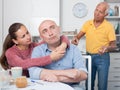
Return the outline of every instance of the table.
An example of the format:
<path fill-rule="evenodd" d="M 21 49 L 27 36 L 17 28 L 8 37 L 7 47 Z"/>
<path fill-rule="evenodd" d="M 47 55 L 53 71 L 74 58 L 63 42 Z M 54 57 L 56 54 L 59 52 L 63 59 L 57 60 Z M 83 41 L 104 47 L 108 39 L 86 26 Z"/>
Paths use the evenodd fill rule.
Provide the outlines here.
<path fill-rule="evenodd" d="M 39 80 L 32 80 L 28 79 L 28 86 L 25 88 L 18 88 L 14 85 L 9 85 L 11 86 L 7 89 L 4 90 L 74 90 L 72 87 L 66 84 L 59 82 L 50 82 Z"/>

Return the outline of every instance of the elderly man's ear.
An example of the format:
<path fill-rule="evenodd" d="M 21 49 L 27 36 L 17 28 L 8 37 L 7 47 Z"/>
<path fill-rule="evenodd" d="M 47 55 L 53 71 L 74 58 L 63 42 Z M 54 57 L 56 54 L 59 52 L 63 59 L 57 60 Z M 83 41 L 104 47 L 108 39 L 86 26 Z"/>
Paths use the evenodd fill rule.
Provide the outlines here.
<path fill-rule="evenodd" d="M 61 28 L 59 27 L 61 26 L 58 26 L 59 32 L 62 32 Z"/>
<path fill-rule="evenodd" d="M 108 13 L 106 13 L 105 16 L 108 16 Z"/>

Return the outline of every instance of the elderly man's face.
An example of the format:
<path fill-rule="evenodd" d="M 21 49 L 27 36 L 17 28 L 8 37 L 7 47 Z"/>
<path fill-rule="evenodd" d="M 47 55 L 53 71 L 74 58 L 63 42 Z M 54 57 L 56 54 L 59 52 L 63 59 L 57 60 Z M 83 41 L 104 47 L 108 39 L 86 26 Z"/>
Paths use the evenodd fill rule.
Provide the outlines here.
<path fill-rule="evenodd" d="M 94 19 L 97 21 L 103 20 L 106 15 L 107 15 L 105 11 L 106 11 L 107 8 L 105 4 L 99 4 L 96 8 L 94 12 Z"/>
<path fill-rule="evenodd" d="M 60 29 L 56 24 L 56 23 L 50 20 L 46 20 L 48 21 L 45 21 L 40 25 L 39 30 L 41 38 L 47 43 L 50 44 L 54 44 L 60 40 Z"/>

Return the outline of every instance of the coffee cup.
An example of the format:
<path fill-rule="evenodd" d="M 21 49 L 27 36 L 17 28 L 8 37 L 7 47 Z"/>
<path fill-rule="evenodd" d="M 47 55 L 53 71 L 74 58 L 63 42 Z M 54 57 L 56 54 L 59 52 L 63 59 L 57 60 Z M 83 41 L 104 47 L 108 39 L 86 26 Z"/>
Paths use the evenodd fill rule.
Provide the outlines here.
<path fill-rule="evenodd" d="M 5 70 L 1 70 L 0 72 L 0 90 L 3 90 L 1 88 L 5 88 L 5 87 L 9 86 L 10 82 L 10 78 L 11 80 L 10 76 L 9 71 Z"/>
<path fill-rule="evenodd" d="M 10 71 L 11 71 L 12 78 L 15 79 L 18 77 L 22 76 L 22 67 L 12 67 Z"/>

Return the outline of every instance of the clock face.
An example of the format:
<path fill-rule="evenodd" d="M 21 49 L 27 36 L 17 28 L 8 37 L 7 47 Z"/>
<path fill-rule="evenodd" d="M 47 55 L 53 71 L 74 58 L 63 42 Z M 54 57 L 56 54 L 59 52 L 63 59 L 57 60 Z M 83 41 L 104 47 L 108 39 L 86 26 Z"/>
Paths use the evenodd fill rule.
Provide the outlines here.
<path fill-rule="evenodd" d="M 74 5 L 73 8 L 73 15 L 79 18 L 81 18 L 87 15 L 88 11 L 87 6 L 83 3 L 78 3 Z"/>

